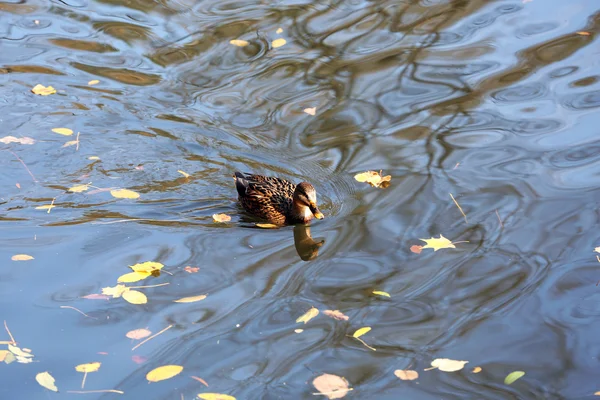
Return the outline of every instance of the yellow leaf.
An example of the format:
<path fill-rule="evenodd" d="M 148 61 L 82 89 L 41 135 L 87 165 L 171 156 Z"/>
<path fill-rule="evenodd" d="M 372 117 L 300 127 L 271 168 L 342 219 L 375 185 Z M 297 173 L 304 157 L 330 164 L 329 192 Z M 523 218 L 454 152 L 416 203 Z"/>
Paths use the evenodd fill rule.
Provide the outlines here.
<path fill-rule="evenodd" d="M 322 374 L 314 379 L 312 383 L 319 393 L 312 393 L 315 394 L 320 394 L 325 396 L 330 399 L 337 399 L 342 398 L 353 388 L 349 388 L 349 382 L 344 378 L 336 375 L 330 374 Z"/>
<path fill-rule="evenodd" d="M 46 204 L 48 205 L 44 205 L 36 207 L 34 208 L 36 209 L 45 210 L 49 210 L 55 207 L 55 206 L 51 204 Z"/>
<path fill-rule="evenodd" d="M 302 322 L 305 324 L 319 314 L 319 310 L 314 307 L 313 307 L 304 314 L 298 318 L 296 319 L 296 323 L 300 323 Z"/>
<path fill-rule="evenodd" d="M 436 359 L 431 362 L 431 366 L 445 372 L 452 372 L 456 371 L 461 370 L 468 361 L 463 361 L 448 359 Z"/>
<path fill-rule="evenodd" d="M 133 191 L 126 189 L 118 189 L 116 190 L 111 190 L 110 192 L 113 197 L 117 198 L 136 199 L 140 197 L 140 194 L 134 191 Z"/>
<path fill-rule="evenodd" d="M 124 293 L 130 290 L 129 288 L 128 288 L 124 285 L 117 285 L 114 287 L 108 287 L 102 288 L 102 294 L 112 296 L 115 298 L 121 297 Z"/>
<path fill-rule="evenodd" d="M 76 141 L 69 141 L 62 145 L 64 146 L 61 147 L 65 148 L 63 147 L 68 147 L 73 145 L 77 145 L 78 144 L 78 140 L 74 140 Z"/>
<path fill-rule="evenodd" d="M 427 245 L 423 246 L 422 245 L 422 249 L 429 248 L 433 248 L 435 252 L 436 251 L 440 249 L 451 248 L 455 248 L 455 246 L 451 241 L 444 237 L 440 234 L 440 237 L 438 238 L 422 239 L 418 239 L 427 243 Z"/>
<path fill-rule="evenodd" d="M 99 160 L 101 159 L 97 156 L 91 156 L 87 158 L 90 160 Z"/>
<path fill-rule="evenodd" d="M 127 332 L 126 337 L 130 338 L 131 339 L 138 340 L 147 337 L 151 335 L 151 331 L 147 330 L 149 329 L 139 328 L 141 329 L 137 329 Z"/>
<path fill-rule="evenodd" d="M 56 90 L 51 86 L 46 87 L 40 84 L 38 84 L 33 88 L 30 90 L 35 94 L 45 96 L 56 93 Z"/>
<path fill-rule="evenodd" d="M 187 178 L 191 175 L 181 170 L 177 170 L 177 172 L 181 174 L 186 178 Z"/>
<path fill-rule="evenodd" d="M 369 332 L 372 328 L 370 327 L 363 327 L 359 329 L 353 334 L 354 339 L 355 338 L 358 338 L 363 335 Z"/>
<path fill-rule="evenodd" d="M 176 300 L 173 302 L 180 303 L 190 303 L 199 301 L 203 300 L 208 296 L 206 295 L 197 295 L 199 296 L 186 297 Z"/>
<path fill-rule="evenodd" d="M 150 261 L 139 263 L 129 266 L 133 271 L 143 273 L 143 272 L 152 273 L 156 271 L 160 271 L 164 266 L 162 263 Z"/>
<path fill-rule="evenodd" d="M 282 46 L 286 44 L 287 43 L 285 39 L 281 38 L 279 38 L 272 41 L 271 45 L 273 48 L 277 48 Z"/>
<path fill-rule="evenodd" d="M 16 254 L 18 255 L 13 255 L 11 258 L 11 260 L 16 261 L 25 261 L 34 259 L 35 258 L 31 256 L 26 254 Z"/>
<path fill-rule="evenodd" d="M 585 31 L 579 31 L 575 33 L 579 34 L 577 35 L 586 36 L 590 36 L 590 33 Z"/>
<path fill-rule="evenodd" d="M 9 353 L 5 355 L 4 362 L 7 364 L 9 364 L 15 361 L 16 360 L 16 356 L 12 353 L 9 352 Z"/>
<path fill-rule="evenodd" d="M 88 85 L 93 86 L 91 85 L 95 85 L 101 82 L 98 80 L 90 80 L 88 83 Z"/>
<path fill-rule="evenodd" d="M 92 372 L 96 372 L 100 368 L 101 364 L 100 362 L 91 362 L 93 363 L 81 364 L 76 366 L 75 368 L 77 372 L 88 373 Z"/>
<path fill-rule="evenodd" d="M 600 391 L 598 391 L 593 394 L 596 396 L 600 396 Z"/>
<path fill-rule="evenodd" d="M 85 191 L 89 189 L 89 185 L 85 184 L 86 185 L 79 185 L 72 187 L 68 189 L 69 192 L 73 192 L 77 193 Z"/>
<path fill-rule="evenodd" d="M 52 391 L 56 392 L 59 390 L 58 389 L 55 384 L 55 379 L 47 372 L 41 372 L 43 373 L 38 373 L 35 378 L 38 383 L 45 388 Z"/>
<path fill-rule="evenodd" d="M 521 371 L 514 371 L 507 375 L 507 376 L 504 381 L 505 385 L 509 385 L 513 383 L 520 378 L 525 375 L 525 372 Z"/>
<path fill-rule="evenodd" d="M 386 188 L 390 184 L 391 180 L 391 175 L 383 176 L 382 177 L 381 172 L 371 171 L 367 171 L 362 173 L 357 174 L 353 177 L 359 182 L 368 182 L 371 186 L 376 187 Z"/>
<path fill-rule="evenodd" d="M 52 131 L 54 132 L 65 136 L 69 136 L 73 134 L 74 133 L 73 130 L 72 130 L 68 128 L 53 128 Z"/>
<path fill-rule="evenodd" d="M 145 304 L 147 303 L 147 299 L 146 295 L 141 292 L 134 290 L 128 290 L 122 294 L 122 297 L 127 301 L 132 304 Z"/>
<path fill-rule="evenodd" d="M 169 379 L 179 374 L 183 370 L 183 366 L 173 365 L 166 365 L 164 366 L 158 367 L 149 372 L 146 376 L 146 379 L 150 382 L 156 382 L 164 380 Z"/>
<path fill-rule="evenodd" d="M 389 293 L 382 291 L 374 291 L 371 293 L 378 295 L 384 296 L 387 297 L 391 297 Z"/>
<path fill-rule="evenodd" d="M 311 107 L 313 108 L 307 108 L 303 110 L 306 113 L 312 116 L 314 116 L 316 113 L 316 107 Z"/>
<path fill-rule="evenodd" d="M 231 217 L 225 214 L 213 214 L 213 220 L 216 222 L 227 222 L 231 220 Z"/>
<path fill-rule="evenodd" d="M 9 354 L 13 354 L 6 350 L 0 350 L 0 362 L 3 362 Z"/>
<path fill-rule="evenodd" d="M 230 40 L 230 44 L 235 45 L 233 46 L 243 47 L 248 45 L 249 43 L 248 41 L 235 39 L 234 40 Z"/>
<path fill-rule="evenodd" d="M 18 347 L 10 344 L 6 347 L 8 347 L 8 350 L 16 356 L 20 357 L 29 358 L 34 357 L 33 354 L 24 351 Z"/>
<path fill-rule="evenodd" d="M 202 394 L 198 394 L 198 399 L 205 400 L 236 400 L 236 398 L 232 396 L 224 394 L 214 393 L 200 393 Z"/>
<path fill-rule="evenodd" d="M 148 272 L 131 272 L 126 274 L 122 275 L 118 278 L 118 282 L 121 283 L 130 283 L 139 281 L 144 279 L 150 276 L 152 274 Z"/>
<path fill-rule="evenodd" d="M 295 329 L 294 332 L 299 334 L 300 333 L 301 333 L 305 330 L 301 329 Z"/>
<path fill-rule="evenodd" d="M 266 223 L 256 223 L 256 226 L 261 228 L 268 229 L 279 228 L 279 226 L 274 224 Z"/>
<path fill-rule="evenodd" d="M 394 373 L 399 379 L 404 380 L 413 380 L 417 379 L 419 375 L 417 371 L 411 370 L 395 370 Z"/>
<path fill-rule="evenodd" d="M 474 373 L 478 373 L 482 371 L 482 368 L 478 366 L 474 368 L 473 368 L 472 372 Z"/>

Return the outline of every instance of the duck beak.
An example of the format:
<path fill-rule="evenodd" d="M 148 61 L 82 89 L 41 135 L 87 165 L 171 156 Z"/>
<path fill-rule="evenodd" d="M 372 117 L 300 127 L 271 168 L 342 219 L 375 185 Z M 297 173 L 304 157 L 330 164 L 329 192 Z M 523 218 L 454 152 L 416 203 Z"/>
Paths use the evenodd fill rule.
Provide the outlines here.
<path fill-rule="evenodd" d="M 315 218 L 320 219 L 318 220 L 324 219 L 324 215 L 321 213 L 316 204 L 317 203 L 311 202 L 309 207 Z"/>

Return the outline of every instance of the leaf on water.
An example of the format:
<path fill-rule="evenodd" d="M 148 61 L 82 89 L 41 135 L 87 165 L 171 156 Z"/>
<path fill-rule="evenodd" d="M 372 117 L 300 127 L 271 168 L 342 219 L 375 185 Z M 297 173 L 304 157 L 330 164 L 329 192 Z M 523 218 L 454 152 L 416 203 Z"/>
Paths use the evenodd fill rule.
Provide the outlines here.
<path fill-rule="evenodd" d="M 324 310 L 323 313 L 328 316 L 337 320 L 341 320 L 345 321 L 349 320 L 349 317 L 338 310 Z"/>
<path fill-rule="evenodd" d="M 13 255 L 11 258 L 11 260 L 16 261 L 25 261 L 34 259 L 35 258 L 31 256 L 26 254 L 16 254 L 18 255 Z"/>
<path fill-rule="evenodd" d="M 417 371 L 411 370 L 399 370 L 399 369 L 394 371 L 395 376 L 402 380 L 413 380 L 417 379 L 419 375 Z"/>
<path fill-rule="evenodd" d="M 295 329 L 294 332 L 298 334 L 303 332 L 305 330 L 301 329 Z"/>
<path fill-rule="evenodd" d="M 181 170 L 177 170 L 177 172 L 181 174 L 186 178 L 187 178 L 191 175 Z"/>
<path fill-rule="evenodd" d="M 347 393 L 350 390 L 348 381 L 344 378 L 336 375 L 330 374 L 322 374 L 314 379 L 312 383 L 315 388 L 320 392 L 316 394 L 323 395 L 330 399 L 336 399 L 343 398 Z"/>
<path fill-rule="evenodd" d="M 231 217 L 225 214 L 213 214 L 213 220 L 216 222 L 226 222 L 231 221 Z"/>
<path fill-rule="evenodd" d="M 147 299 L 146 295 L 139 291 L 133 290 L 128 290 L 122 294 L 122 297 L 128 302 L 132 304 L 145 304 L 147 303 Z"/>
<path fill-rule="evenodd" d="M 281 38 L 280 38 L 273 40 L 271 43 L 272 48 L 278 48 L 285 45 L 287 43 L 285 39 Z"/>
<path fill-rule="evenodd" d="M 147 272 L 131 272 L 120 276 L 117 281 L 120 283 L 131 283 L 139 281 L 151 276 L 151 273 Z"/>
<path fill-rule="evenodd" d="M 183 270 L 189 273 L 197 273 L 199 270 L 199 268 L 197 267 L 186 266 Z"/>
<path fill-rule="evenodd" d="M 197 395 L 198 397 L 196 398 L 203 400 L 236 400 L 236 398 L 232 396 L 224 394 L 214 393 L 202 393 Z"/>
<path fill-rule="evenodd" d="M 117 284 L 119 285 L 117 285 L 113 287 L 108 287 L 102 288 L 102 294 L 106 295 L 111 296 L 115 298 L 121 297 L 124 293 L 131 290 L 124 285 Z"/>
<path fill-rule="evenodd" d="M 55 379 L 46 371 L 47 372 L 38 373 L 35 378 L 38 383 L 45 388 L 52 391 L 57 392 L 58 392 L 58 389 L 55 384 Z"/>
<path fill-rule="evenodd" d="M 31 145 L 35 143 L 35 140 L 29 137 L 25 137 L 19 138 L 12 136 L 6 136 L 2 138 L 0 138 L 0 142 L 5 144 L 14 143 L 12 142 L 23 144 Z"/>
<path fill-rule="evenodd" d="M 14 355 L 19 357 L 30 358 L 35 357 L 30 352 L 26 352 L 19 348 L 19 347 L 9 344 L 8 345 L 8 350 Z"/>
<path fill-rule="evenodd" d="M 382 291 L 373 291 L 372 293 L 376 295 L 378 295 L 386 297 L 391 298 L 390 294 L 386 292 Z"/>
<path fill-rule="evenodd" d="M 89 189 L 89 185 L 87 184 L 83 185 L 79 185 L 69 188 L 68 191 L 71 192 L 78 193 L 83 192 Z"/>
<path fill-rule="evenodd" d="M 101 364 L 100 362 L 91 362 L 93 363 L 81 364 L 76 366 L 75 368 L 77 372 L 85 373 L 96 372 L 100 368 Z"/>
<path fill-rule="evenodd" d="M 600 396 L 600 391 L 598 391 L 593 394 L 596 396 Z"/>
<path fill-rule="evenodd" d="M 509 374 L 506 377 L 504 381 L 504 382 L 506 385 L 510 385 L 520 378 L 525 375 L 525 372 L 523 371 L 514 371 Z"/>
<path fill-rule="evenodd" d="M 0 350 L 0 362 L 1 362 L 5 361 L 6 357 L 10 354 L 13 354 L 6 350 Z"/>
<path fill-rule="evenodd" d="M 146 376 L 146 379 L 150 382 L 156 382 L 172 378 L 182 372 L 183 368 L 182 366 L 174 365 L 163 365 L 165 366 L 158 367 L 149 372 Z"/>
<path fill-rule="evenodd" d="M 97 156 L 89 156 L 88 159 L 91 160 L 99 160 L 101 159 Z"/>
<path fill-rule="evenodd" d="M 73 141 L 69 141 L 64 144 L 63 144 L 62 148 L 68 147 L 74 145 L 76 145 L 80 142 L 77 140 Z"/>
<path fill-rule="evenodd" d="M 199 301 L 203 300 L 207 298 L 207 295 L 197 295 L 199 296 L 186 297 L 176 300 L 173 302 L 180 303 L 190 303 Z"/>
<path fill-rule="evenodd" d="M 431 362 L 431 366 L 445 372 L 451 372 L 458 371 L 464 368 L 465 364 L 469 361 L 463 361 L 448 359 L 436 359 Z"/>
<path fill-rule="evenodd" d="M 31 90 L 34 94 L 39 95 L 45 96 L 56 93 L 56 90 L 51 86 L 46 87 L 40 84 L 35 85 Z"/>
<path fill-rule="evenodd" d="M 434 252 L 440 249 L 453 248 L 455 248 L 455 246 L 451 241 L 444 237 L 440 234 L 440 237 L 438 238 L 422 239 L 418 239 L 427 243 L 425 246 L 422 246 L 422 249 L 430 248 L 434 249 Z"/>
<path fill-rule="evenodd" d="M 277 34 L 279 34 L 283 32 L 283 29 L 282 28 L 278 28 L 276 31 Z"/>
<path fill-rule="evenodd" d="M 476 367 L 474 367 L 472 371 L 474 373 L 478 373 L 482 371 L 482 368 L 478 366 Z"/>
<path fill-rule="evenodd" d="M 82 298 L 87 299 L 100 300 L 98 299 L 104 300 L 108 300 L 110 297 L 106 295 L 102 294 L 90 294 L 88 295 L 82 296 Z"/>
<path fill-rule="evenodd" d="M 579 34 L 577 35 L 586 36 L 590 36 L 590 32 L 584 31 L 579 31 L 575 33 Z"/>
<path fill-rule="evenodd" d="M 296 319 L 296 323 L 300 323 L 302 322 L 305 324 L 319 314 L 319 310 L 317 308 L 313 307 L 304 314 L 298 318 Z"/>
<path fill-rule="evenodd" d="M 140 194 L 134 191 L 133 191 L 126 189 L 118 189 L 114 190 L 111 190 L 110 193 L 113 197 L 118 198 L 132 199 L 136 199 L 140 197 Z"/>
<path fill-rule="evenodd" d="M 57 206 L 50 204 L 46 204 L 48 205 L 43 205 L 35 207 L 35 209 L 44 210 L 49 210 Z"/>
<path fill-rule="evenodd" d="M 101 82 L 98 80 L 90 80 L 88 83 L 88 85 L 92 86 L 97 84 Z"/>
<path fill-rule="evenodd" d="M 203 384 L 207 387 L 209 386 L 207 382 L 203 379 L 199 377 L 195 376 L 191 376 L 191 378 L 198 381 Z"/>
<path fill-rule="evenodd" d="M 417 254 L 420 254 L 422 251 L 423 246 L 418 245 L 414 245 L 410 247 L 410 251 Z"/>
<path fill-rule="evenodd" d="M 132 331 L 127 332 L 126 337 L 132 339 L 137 340 L 142 339 L 151 335 L 151 331 L 147 329 L 143 328 L 139 328 L 141 329 L 130 330 Z"/>
<path fill-rule="evenodd" d="M 256 223 L 255 225 L 258 227 L 266 229 L 270 229 L 279 228 L 279 226 L 274 224 L 266 223 Z"/>
<path fill-rule="evenodd" d="M 354 338 L 358 338 L 369 332 L 372 328 L 370 327 L 363 327 L 359 329 L 352 335 Z"/>
<path fill-rule="evenodd" d="M 359 182 L 365 182 L 369 183 L 372 187 L 383 188 L 388 187 L 391 181 L 391 175 L 382 176 L 381 172 L 371 171 L 367 171 L 362 173 L 357 174 L 353 177 Z"/>
<path fill-rule="evenodd" d="M 15 361 L 16 360 L 16 356 L 12 353 L 8 352 L 10 353 L 6 355 L 4 361 L 7 364 L 9 364 Z"/>
<path fill-rule="evenodd" d="M 68 128 L 53 128 L 52 131 L 54 132 L 65 136 L 69 136 L 73 134 L 74 133 L 73 130 L 72 130 Z"/>
<path fill-rule="evenodd" d="M 141 364 L 147 361 L 147 358 L 143 356 L 137 355 L 133 355 L 131 358 L 133 362 L 134 362 L 137 364 Z"/>
<path fill-rule="evenodd" d="M 133 271 L 138 272 L 142 272 L 153 273 L 157 271 L 160 271 L 164 266 L 162 263 L 150 261 L 139 263 L 129 266 Z"/>
<path fill-rule="evenodd" d="M 239 47 L 243 47 L 248 45 L 249 43 L 248 41 L 237 39 L 233 39 L 232 41 L 231 39 L 229 43 L 235 46 Z"/>
<path fill-rule="evenodd" d="M 313 108 L 307 108 L 303 110 L 306 114 L 308 114 L 312 116 L 316 115 L 316 107 L 311 107 Z"/>

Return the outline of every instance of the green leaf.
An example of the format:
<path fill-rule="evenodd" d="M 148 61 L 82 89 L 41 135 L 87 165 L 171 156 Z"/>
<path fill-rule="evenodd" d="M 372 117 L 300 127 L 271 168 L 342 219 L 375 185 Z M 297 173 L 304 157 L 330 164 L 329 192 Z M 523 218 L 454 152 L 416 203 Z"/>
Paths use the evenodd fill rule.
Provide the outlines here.
<path fill-rule="evenodd" d="M 520 378 L 525 375 L 525 372 L 523 371 L 514 371 L 507 375 L 507 376 L 504 381 L 505 384 L 509 385 L 513 383 Z"/>

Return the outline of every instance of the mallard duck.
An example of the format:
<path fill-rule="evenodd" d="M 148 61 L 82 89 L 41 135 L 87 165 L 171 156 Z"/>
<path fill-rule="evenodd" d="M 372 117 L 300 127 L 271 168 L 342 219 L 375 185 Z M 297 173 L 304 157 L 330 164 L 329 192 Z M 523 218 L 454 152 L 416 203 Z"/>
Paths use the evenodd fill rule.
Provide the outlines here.
<path fill-rule="evenodd" d="M 310 183 L 303 182 L 296 185 L 289 181 L 273 177 L 235 172 L 234 178 L 239 196 L 239 200 L 244 209 L 257 217 L 265 219 L 272 223 L 279 225 L 302 223 L 306 223 L 315 218 L 323 220 L 324 216 L 320 211 L 316 203 L 316 191 Z"/>

